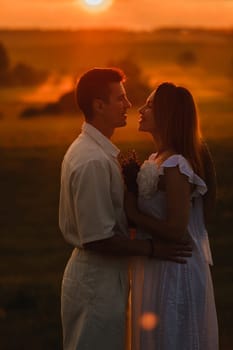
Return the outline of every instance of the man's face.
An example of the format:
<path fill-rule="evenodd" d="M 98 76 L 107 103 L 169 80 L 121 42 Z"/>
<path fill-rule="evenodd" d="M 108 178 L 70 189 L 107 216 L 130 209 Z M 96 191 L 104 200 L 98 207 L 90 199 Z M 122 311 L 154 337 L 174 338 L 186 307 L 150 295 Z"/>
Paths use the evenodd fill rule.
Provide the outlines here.
<path fill-rule="evenodd" d="M 125 126 L 126 124 L 127 115 L 127 111 L 131 106 L 131 104 L 127 98 L 125 89 L 122 83 L 121 82 L 119 83 L 111 83 L 110 86 L 110 93 L 109 97 L 108 102 L 104 102 L 103 107 L 103 116 L 102 114 L 104 124 L 112 129 Z"/>

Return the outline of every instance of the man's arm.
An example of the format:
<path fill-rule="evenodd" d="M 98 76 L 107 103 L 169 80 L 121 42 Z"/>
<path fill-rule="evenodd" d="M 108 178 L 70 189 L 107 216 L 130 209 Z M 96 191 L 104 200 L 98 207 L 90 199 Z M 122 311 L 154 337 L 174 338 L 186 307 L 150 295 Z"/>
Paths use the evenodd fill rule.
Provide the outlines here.
<path fill-rule="evenodd" d="M 156 242 L 148 239 L 144 240 L 140 240 L 136 239 L 132 240 L 116 235 L 111 238 L 99 241 L 91 242 L 84 245 L 84 249 L 91 250 L 95 252 L 108 255 L 131 256 L 145 256 L 157 258 L 163 260 L 168 260 L 179 263 L 186 263 L 186 257 L 190 257 L 191 255 L 192 248 L 190 243 L 182 243 L 184 242 L 169 244 L 168 242 L 156 241 Z"/>
<path fill-rule="evenodd" d="M 86 163 L 79 172 L 77 177 L 74 177 L 72 185 L 75 211 L 77 225 L 81 240 L 82 246 L 86 249 L 98 252 L 102 254 L 129 255 L 155 256 L 157 257 L 180 262 L 184 262 L 182 256 L 190 256 L 190 247 L 172 246 L 170 247 L 156 244 L 149 240 L 131 240 L 118 235 L 114 232 L 115 222 L 116 219 L 111 196 L 111 184 L 108 166 L 102 162 L 94 160 Z"/>

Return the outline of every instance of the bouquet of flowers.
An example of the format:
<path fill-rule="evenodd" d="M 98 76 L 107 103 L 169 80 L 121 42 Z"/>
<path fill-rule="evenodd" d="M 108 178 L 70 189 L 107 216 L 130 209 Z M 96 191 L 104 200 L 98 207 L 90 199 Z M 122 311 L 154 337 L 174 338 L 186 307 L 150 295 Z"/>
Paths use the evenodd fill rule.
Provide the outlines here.
<path fill-rule="evenodd" d="M 138 192 L 137 176 L 140 169 L 140 163 L 136 154 L 135 150 L 130 150 L 132 151 L 128 151 L 125 155 L 121 154 L 120 153 L 119 159 L 120 165 L 121 163 L 122 172 L 125 184 L 128 191 L 133 193 L 137 196 Z"/>

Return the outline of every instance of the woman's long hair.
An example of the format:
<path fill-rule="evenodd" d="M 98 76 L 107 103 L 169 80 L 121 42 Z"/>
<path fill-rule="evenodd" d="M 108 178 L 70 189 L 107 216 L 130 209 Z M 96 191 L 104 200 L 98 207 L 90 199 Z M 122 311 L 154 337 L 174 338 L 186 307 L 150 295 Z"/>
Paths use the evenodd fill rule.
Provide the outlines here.
<path fill-rule="evenodd" d="M 204 177 L 204 173 L 201 155 L 202 141 L 198 117 L 194 101 L 191 93 L 186 88 L 177 86 L 171 83 L 162 83 L 156 90 L 153 100 L 153 109 L 155 121 L 156 136 L 159 148 L 163 150 L 167 149 L 171 149 L 177 153 L 183 155 L 190 163 L 194 171 L 200 176 Z"/>

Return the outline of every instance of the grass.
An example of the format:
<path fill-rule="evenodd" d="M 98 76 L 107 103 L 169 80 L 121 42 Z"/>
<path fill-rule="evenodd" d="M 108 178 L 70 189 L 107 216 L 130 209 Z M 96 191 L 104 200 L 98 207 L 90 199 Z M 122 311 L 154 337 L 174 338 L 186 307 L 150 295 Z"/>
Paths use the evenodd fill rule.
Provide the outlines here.
<path fill-rule="evenodd" d="M 5 166 L 0 175 L 0 181 L 2 185 L 1 197 L 4 204 L 1 209 L 0 216 L 2 229 L 0 239 L 2 250 L 0 268 L 1 281 L 0 286 L 0 337 L 3 350 L 24 349 L 29 349 L 33 343 L 33 349 L 61 349 L 60 298 L 60 287 L 63 271 L 71 249 L 64 241 L 59 231 L 57 222 L 59 187 L 60 164 L 67 145 L 59 146 L 24 148 L 6 148 L 1 150 L 1 163 Z M 232 207 L 233 197 L 231 186 L 232 172 L 230 165 L 232 144 L 211 142 L 210 144 L 216 163 L 219 181 L 220 193 L 225 187 L 228 191 L 228 198 L 225 204 L 223 195 L 218 204 L 217 214 L 209 230 L 215 264 L 212 269 L 220 328 L 221 350 L 229 350 L 233 340 L 231 330 L 231 311 L 233 307 L 232 297 L 233 287 L 230 277 L 232 273 L 232 241 L 231 230 L 233 213 L 228 210 Z M 138 141 L 135 145 L 142 159 L 151 151 L 152 145 L 148 139 L 147 143 Z M 119 140 L 118 147 L 127 150 L 131 144 Z M 14 328 L 14 338 L 10 335 Z"/>

